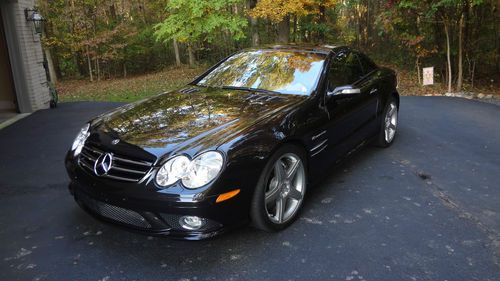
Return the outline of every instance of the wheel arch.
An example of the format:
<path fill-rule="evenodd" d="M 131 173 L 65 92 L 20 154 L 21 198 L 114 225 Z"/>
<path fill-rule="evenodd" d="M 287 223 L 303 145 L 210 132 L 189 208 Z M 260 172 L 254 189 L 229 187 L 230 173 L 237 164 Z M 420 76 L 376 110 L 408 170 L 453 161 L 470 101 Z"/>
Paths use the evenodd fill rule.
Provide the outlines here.
<path fill-rule="evenodd" d="M 261 213 L 263 209 L 260 197 L 265 195 L 265 188 L 262 184 L 267 182 L 266 179 L 267 174 L 262 173 L 260 177 L 258 185 L 254 190 L 249 212 L 253 226 L 259 229 L 267 231 L 277 231 L 285 228 L 293 222 L 297 218 L 296 214 L 284 224 L 277 226 L 264 220 Z M 266 162 L 264 172 L 273 166 L 276 157 L 282 156 L 280 150 L 287 151 L 283 146 L 293 146 L 293 151 L 294 149 L 297 153 L 299 149 L 303 154 L 306 176 L 306 180 L 308 180 L 308 158 L 307 151 L 304 144 L 302 143 L 300 139 L 290 138 L 292 139 L 283 139 L 275 144 L 269 152 L 268 156 L 265 160 Z"/>
<path fill-rule="evenodd" d="M 398 108 L 399 110 L 400 104 L 400 96 L 398 92 L 397 91 L 393 91 L 391 95 L 390 96 L 394 98 L 396 101 Z"/>
<path fill-rule="evenodd" d="M 280 142 L 274 146 L 272 150 L 270 151 L 267 161 L 272 157 L 277 150 L 286 145 L 292 145 L 297 147 L 301 149 L 304 153 L 305 159 L 304 159 L 306 171 L 309 176 L 309 170 L 310 166 L 309 164 L 310 160 L 310 156 L 308 152 L 306 144 L 300 139 L 296 138 L 288 138 L 290 139 L 285 139 Z M 309 182 L 309 177 L 307 177 L 307 178 Z"/>

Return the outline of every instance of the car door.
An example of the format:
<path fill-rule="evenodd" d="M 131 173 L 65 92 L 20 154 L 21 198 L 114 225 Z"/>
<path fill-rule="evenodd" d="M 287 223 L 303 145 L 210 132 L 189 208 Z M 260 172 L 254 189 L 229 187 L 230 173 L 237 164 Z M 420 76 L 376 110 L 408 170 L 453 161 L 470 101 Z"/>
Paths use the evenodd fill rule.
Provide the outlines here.
<path fill-rule="evenodd" d="M 328 133 L 329 139 L 329 143 L 333 149 L 335 158 L 337 159 L 354 148 L 364 139 L 369 136 L 370 132 L 369 124 L 371 119 L 375 118 L 377 105 L 376 100 L 372 98 L 377 92 L 373 91 L 375 84 L 370 73 L 365 73 L 360 62 L 358 53 L 348 50 L 344 50 L 339 52 L 333 57 L 329 67 L 327 92 L 329 93 L 326 98 L 325 104 L 329 115 L 329 128 Z M 351 94 L 343 94 L 337 90 L 346 87 L 352 89 L 359 90 L 359 93 Z"/>
<path fill-rule="evenodd" d="M 361 127 L 363 137 L 367 138 L 372 136 L 378 131 L 377 115 L 380 93 L 380 86 L 379 69 L 374 62 L 365 55 L 361 53 L 356 53 L 362 69 L 363 73 L 362 79 L 360 79 L 358 87 L 361 89 L 361 98 L 363 102 L 362 112 L 360 113 L 363 117 L 363 123 Z"/>

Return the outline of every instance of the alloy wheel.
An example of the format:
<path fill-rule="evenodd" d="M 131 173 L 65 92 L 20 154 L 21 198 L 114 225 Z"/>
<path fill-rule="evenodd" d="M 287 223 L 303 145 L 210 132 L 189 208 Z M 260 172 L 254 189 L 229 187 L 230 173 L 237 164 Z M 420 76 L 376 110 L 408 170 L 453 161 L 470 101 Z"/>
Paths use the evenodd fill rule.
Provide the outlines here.
<path fill-rule="evenodd" d="M 397 106 L 395 102 L 391 102 L 389 106 L 389 109 L 386 114 L 385 119 L 385 126 L 384 130 L 385 134 L 385 140 L 387 143 L 391 143 L 396 133 L 398 118 L 398 113 Z"/>
<path fill-rule="evenodd" d="M 279 158 L 274 164 L 272 172 L 265 191 L 265 204 L 266 212 L 270 220 L 276 224 L 282 224 L 293 218 L 300 207 L 304 197 L 306 186 L 306 181 L 304 165 L 298 156 L 292 153 L 287 153 Z"/>

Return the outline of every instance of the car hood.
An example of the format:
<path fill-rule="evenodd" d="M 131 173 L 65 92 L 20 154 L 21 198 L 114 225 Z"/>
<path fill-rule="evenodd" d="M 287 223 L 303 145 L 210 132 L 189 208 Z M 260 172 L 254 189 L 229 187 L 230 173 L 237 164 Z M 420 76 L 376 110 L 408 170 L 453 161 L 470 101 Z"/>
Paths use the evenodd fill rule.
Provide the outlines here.
<path fill-rule="evenodd" d="M 118 138 L 122 142 L 139 147 L 158 157 L 166 153 L 182 150 L 183 152 L 190 151 L 193 155 L 204 149 L 214 148 L 230 140 L 243 134 L 254 125 L 259 122 L 273 119 L 304 100 L 306 96 L 260 93 L 255 93 L 247 91 L 229 90 L 217 88 L 205 88 L 190 86 L 173 92 L 165 93 L 137 103 L 124 106 L 111 113 L 104 116 L 99 120 L 97 128 L 100 132 L 109 135 L 114 139 Z"/>

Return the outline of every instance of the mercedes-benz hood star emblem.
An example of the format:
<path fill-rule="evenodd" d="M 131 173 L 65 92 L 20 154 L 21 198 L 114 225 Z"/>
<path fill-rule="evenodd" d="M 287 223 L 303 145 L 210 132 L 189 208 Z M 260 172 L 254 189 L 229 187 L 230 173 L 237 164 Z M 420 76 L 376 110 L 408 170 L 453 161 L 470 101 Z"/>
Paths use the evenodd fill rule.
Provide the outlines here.
<path fill-rule="evenodd" d="M 111 168 L 112 166 L 113 159 L 112 154 L 108 153 L 105 153 L 100 156 L 96 161 L 94 165 L 94 173 L 98 176 L 102 176 L 107 174 Z"/>

